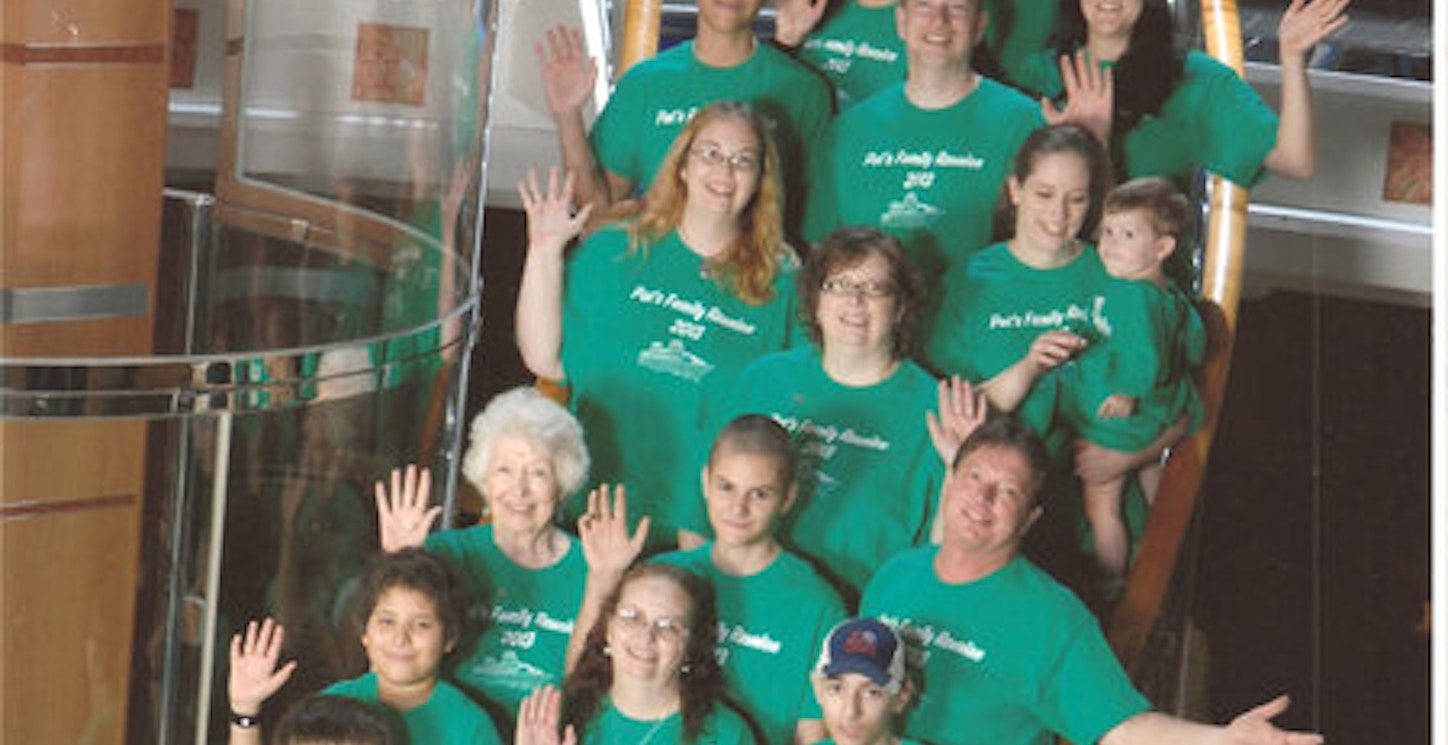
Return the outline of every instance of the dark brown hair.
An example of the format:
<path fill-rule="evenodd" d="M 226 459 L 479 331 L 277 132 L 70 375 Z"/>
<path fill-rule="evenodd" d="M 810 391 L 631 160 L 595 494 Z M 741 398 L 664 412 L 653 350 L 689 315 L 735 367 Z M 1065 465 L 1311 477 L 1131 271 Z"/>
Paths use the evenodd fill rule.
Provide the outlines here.
<path fill-rule="evenodd" d="M 1065 153 L 1075 154 L 1086 163 L 1090 178 L 1088 210 L 1077 237 L 1093 241 L 1099 225 L 1105 195 L 1111 187 L 1113 178 L 1107 153 L 1098 140 L 1083 128 L 1074 124 L 1057 124 L 1038 128 L 1029 135 L 1016 154 L 1011 175 L 1017 182 L 1023 184 L 1034 170 L 1039 160 L 1050 155 Z M 1016 210 L 1010 198 L 1008 184 L 1002 183 L 995 218 L 994 234 L 997 241 L 1010 239 L 1015 233 Z"/>
<path fill-rule="evenodd" d="M 461 636 L 466 609 L 466 592 L 459 576 L 447 560 L 418 548 L 410 548 L 391 553 L 383 553 L 373 558 L 362 584 L 355 618 L 359 631 L 366 628 L 367 622 L 384 592 L 399 587 L 415 591 L 430 599 L 443 629 L 444 639 L 450 644 L 455 644 Z"/>
<path fill-rule="evenodd" d="M 796 279 L 800 318 L 813 344 L 823 347 L 822 331 L 817 314 L 823 284 L 834 272 L 859 265 L 873 255 L 883 258 L 890 269 L 890 282 L 894 285 L 898 317 L 892 332 L 892 356 L 896 359 L 908 358 L 914 350 L 923 320 L 926 301 L 926 290 L 917 268 L 905 255 L 899 241 L 894 237 L 877 229 L 864 227 L 845 227 L 834 230 L 813 247 Z"/>

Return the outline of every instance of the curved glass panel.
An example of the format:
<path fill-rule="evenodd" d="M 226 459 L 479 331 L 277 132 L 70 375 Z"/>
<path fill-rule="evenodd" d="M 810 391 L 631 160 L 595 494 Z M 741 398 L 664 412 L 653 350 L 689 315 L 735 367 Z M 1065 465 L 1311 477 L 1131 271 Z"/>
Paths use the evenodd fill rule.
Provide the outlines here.
<path fill-rule="evenodd" d="M 227 740 L 227 641 L 250 620 L 274 616 L 287 627 L 286 658 L 299 661 L 298 673 L 265 709 L 271 723 L 293 701 L 366 668 L 352 622 L 355 588 L 378 544 L 371 485 L 399 465 L 417 461 L 438 475 L 434 490 L 450 508 L 468 355 L 477 323 L 479 283 L 476 277 L 494 5 L 490 0 L 230 0 L 215 194 L 167 192 L 157 276 L 151 285 L 65 288 L 59 295 L 7 290 L 5 322 L 40 334 L 66 323 L 107 323 L 106 313 L 152 332 L 122 358 L 82 345 L 54 345 L 45 357 L 0 357 L 0 441 L 5 458 L 4 532 L 6 664 L 47 672 L 4 704 L 21 719 L 54 720 L 66 700 L 63 742 L 218 743 Z M 200 27 L 211 28 L 223 3 L 201 4 Z"/>

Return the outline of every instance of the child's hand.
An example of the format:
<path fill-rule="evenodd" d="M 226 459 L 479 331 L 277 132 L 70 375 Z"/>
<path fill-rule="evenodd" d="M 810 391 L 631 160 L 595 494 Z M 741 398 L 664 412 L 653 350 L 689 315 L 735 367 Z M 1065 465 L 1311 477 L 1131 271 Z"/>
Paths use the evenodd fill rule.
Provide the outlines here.
<path fill-rule="evenodd" d="M 1112 394 L 1105 399 L 1098 408 L 1097 417 L 1101 419 L 1113 419 L 1129 417 L 1133 415 L 1136 403 L 1136 398 L 1122 394 Z"/>
<path fill-rule="evenodd" d="M 1026 358 L 1039 374 L 1063 364 L 1076 353 L 1088 345 L 1084 338 L 1065 329 L 1053 329 L 1040 334 L 1032 343 L 1027 353 Z"/>
<path fill-rule="evenodd" d="M 391 472 L 390 487 L 382 480 L 376 481 L 374 490 L 377 509 L 381 547 L 384 552 L 393 553 L 406 548 L 422 547 L 429 530 L 443 510 L 441 506 L 429 507 L 430 469 L 420 469 L 413 463 L 405 469 L 395 469 Z"/>
<path fill-rule="evenodd" d="M 285 684 L 297 667 L 295 659 L 279 668 L 277 666 L 283 643 L 283 627 L 268 617 L 260 626 L 254 621 L 249 622 L 245 631 L 233 636 L 230 649 L 230 665 L 227 687 L 229 704 L 234 713 L 249 716 L 258 716 L 263 703 Z"/>

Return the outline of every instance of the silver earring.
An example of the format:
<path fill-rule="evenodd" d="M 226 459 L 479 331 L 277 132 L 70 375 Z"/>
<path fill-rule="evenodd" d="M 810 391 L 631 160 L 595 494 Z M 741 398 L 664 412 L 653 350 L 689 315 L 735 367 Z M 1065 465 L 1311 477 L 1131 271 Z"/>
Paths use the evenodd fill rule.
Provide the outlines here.
<path fill-rule="evenodd" d="M 603 653 L 605 657 L 611 657 L 611 653 L 612 654 L 610 645 L 605 644 L 603 648 Z"/>

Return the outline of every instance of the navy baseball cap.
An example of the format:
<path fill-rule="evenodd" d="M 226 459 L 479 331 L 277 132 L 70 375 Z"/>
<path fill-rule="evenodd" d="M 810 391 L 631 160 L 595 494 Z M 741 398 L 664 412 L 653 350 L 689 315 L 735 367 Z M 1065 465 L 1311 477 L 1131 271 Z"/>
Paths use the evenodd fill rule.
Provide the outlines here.
<path fill-rule="evenodd" d="M 898 691 L 905 678 L 904 648 L 899 637 L 891 627 L 876 619 L 867 617 L 846 620 L 835 626 L 827 636 L 814 671 L 829 678 L 850 672 L 863 675 L 879 685 L 893 692 Z"/>

